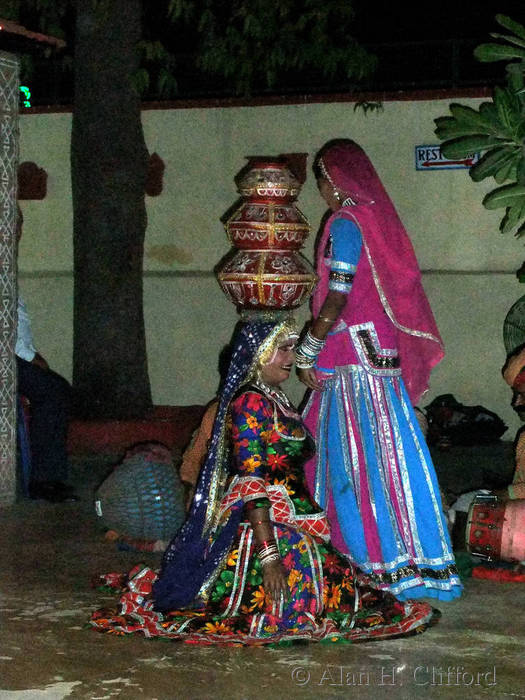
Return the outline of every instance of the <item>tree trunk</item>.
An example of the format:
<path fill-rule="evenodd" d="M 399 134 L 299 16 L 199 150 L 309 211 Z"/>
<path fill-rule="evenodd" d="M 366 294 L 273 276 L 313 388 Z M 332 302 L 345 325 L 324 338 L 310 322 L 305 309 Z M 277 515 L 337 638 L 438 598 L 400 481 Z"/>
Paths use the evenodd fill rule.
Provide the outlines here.
<path fill-rule="evenodd" d="M 75 52 L 75 94 L 72 131 L 71 160 L 74 221 L 74 326 L 73 379 L 76 416 L 121 418 L 145 415 L 152 406 L 148 375 L 143 310 L 142 270 L 146 217 L 144 192 L 148 158 L 141 122 L 140 101 L 131 84 L 131 77 L 138 66 L 137 43 L 141 37 L 141 0 L 100 0 L 96 2 L 76 0 L 77 12 Z"/>

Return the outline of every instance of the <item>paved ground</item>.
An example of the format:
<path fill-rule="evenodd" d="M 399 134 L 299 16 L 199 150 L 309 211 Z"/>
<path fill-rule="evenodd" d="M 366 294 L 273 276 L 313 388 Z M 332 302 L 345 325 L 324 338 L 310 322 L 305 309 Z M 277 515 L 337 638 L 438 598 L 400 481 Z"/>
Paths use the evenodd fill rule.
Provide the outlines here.
<path fill-rule="evenodd" d="M 174 700 L 179 698 L 249 700 L 283 698 L 525 698 L 525 584 L 499 584 L 469 579 L 463 599 L 440 606 L 444 617 L 437 626 L 414 638 L 358 645 L 302 645 L 284 649 L 202 648 L 178 643 L 100 635 L 85 627 L 90 611 L 104 603 L 104 596 L 89 587 L 90 576 L 101 571 L 126 570 L 139 560 L 155 565 L 159 556 L 122 552 L 104 541 L 91 501 L 92 488 L 100 475 L 101 463 L 85 461 L 76 468 L 76 482 L 82 485 L 82 503 L 58 505 L 26 501 L 0 511 L 0 538 L 2 557 L 0 584 L 1 633 L 0 662 L 0 699 L 24 700 L 61 698 Z"/>

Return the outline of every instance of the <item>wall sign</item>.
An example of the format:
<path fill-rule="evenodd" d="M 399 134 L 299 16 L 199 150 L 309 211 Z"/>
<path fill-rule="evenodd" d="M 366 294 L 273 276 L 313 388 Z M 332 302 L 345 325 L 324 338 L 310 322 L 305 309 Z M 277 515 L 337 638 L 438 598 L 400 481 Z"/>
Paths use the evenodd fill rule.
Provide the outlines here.
<path fill-rule="evenodd" d="M 419 145 L 415 147 L 415 160 L 416 170 L 425 171 L 443 169 L 454 169 L 469 168 L 479 160 L 479 153 L 472 154 L 462 159 L 455 159 L 457 160 L 448 159 L 442 154 L 440 145 Z"/>

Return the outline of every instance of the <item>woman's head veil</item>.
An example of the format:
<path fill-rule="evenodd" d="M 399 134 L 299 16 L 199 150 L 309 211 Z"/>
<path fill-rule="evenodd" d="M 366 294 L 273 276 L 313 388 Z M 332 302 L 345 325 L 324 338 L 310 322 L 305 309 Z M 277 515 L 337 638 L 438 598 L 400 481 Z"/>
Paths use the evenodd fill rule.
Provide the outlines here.
<path fill-rule="evenodd" d="M 412 244 L 402 222 L 371 161 L 359 145 L 348 139 L 336 139 L 325 144 L 318 153 L 314 162 L 314 171 L 317 177 L 324 177 L 340 192 L 343 198 L 350 198 L 353 206 L 346 206 L 333 216 L 347 215 L 355 221 L 361 230 L 364 249 L 368 257 L 375 284 L 385 311 L 398 331 L 397 345 L 406 386 L 413 405 L 418 402 L 422 394 L 428 387 L 430 372 L 443 356 L 443 346 L 432 311 L 421 283 L 421 275 Z"/>

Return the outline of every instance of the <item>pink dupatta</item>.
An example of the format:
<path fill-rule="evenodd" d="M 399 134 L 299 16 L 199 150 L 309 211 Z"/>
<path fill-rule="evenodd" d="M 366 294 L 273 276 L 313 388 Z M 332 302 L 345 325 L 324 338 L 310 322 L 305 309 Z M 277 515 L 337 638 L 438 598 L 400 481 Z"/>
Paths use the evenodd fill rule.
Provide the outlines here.
<path fill-rule="evenodd" d="M 374 282 L 385 311 L 397 330 L 397 345 L 404 379 L 411 401 L 415 405 L 427 388 L 431 370 L 444 356 L 443 343 L 427 298 L 421 283 L 421 274 L 411 242 L 390 198 L 371 162 L 363 150 L 354 142 L 342 139 L 328 143 L 320 152 L 317 159 L 324 176 L 336 187 L 343 192 L 343 197 L 350 197 L 355 205 L 345 207 L 335 213 L 352 219 L 360 228 L 363 239 L 363 251 L 367 256 Z M 327 292 L 322 285 L 314 294 L 313 309 L 316 317 Z M 367 304 L 366 298 L 362 298 L 357 284 L 352 291 L 352 304 Z M 334 217 L 329 217 L 319 247 L 321 258 L 329 233 L 329 227 Z M 317 264 L 322 265 L 322 258 Z"/>

